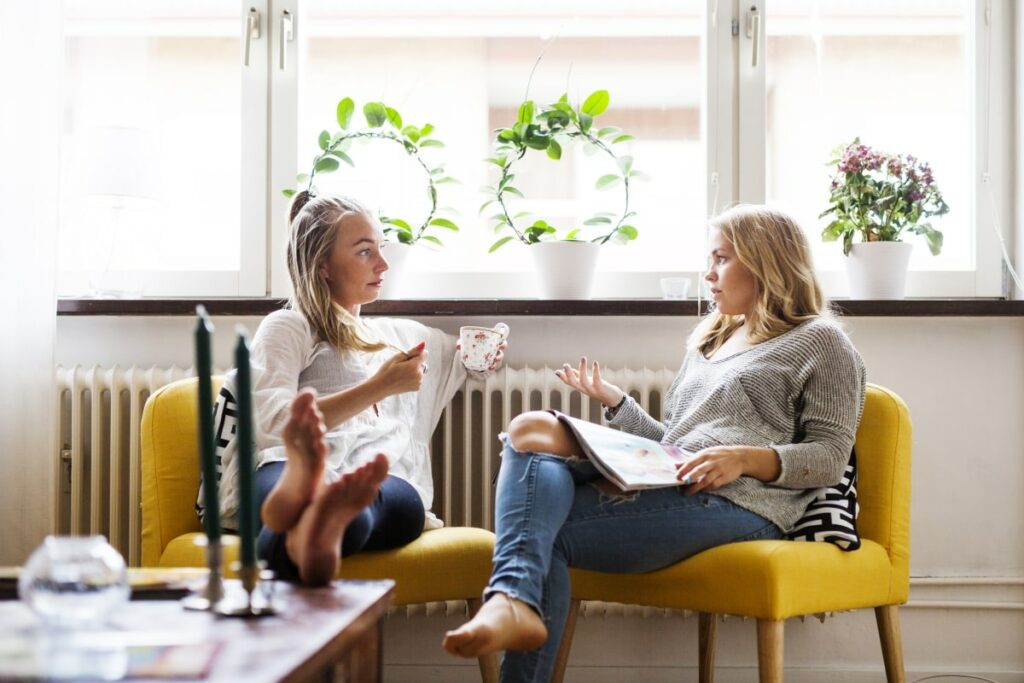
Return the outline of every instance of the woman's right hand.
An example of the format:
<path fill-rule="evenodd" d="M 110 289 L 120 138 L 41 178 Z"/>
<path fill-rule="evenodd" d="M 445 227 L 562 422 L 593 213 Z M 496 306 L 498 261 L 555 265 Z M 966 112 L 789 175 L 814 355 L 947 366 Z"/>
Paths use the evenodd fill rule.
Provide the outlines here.
<path fill-rule="evenodd" d="M 371 379 L 376 382 L 383 396 L 389 396 L 402 393 L 417 391 L 421 386 L 425 370 L 428 352 L 425 348 L 425 341 L 405 352 L 398 353 L 384 362 Z"/>
<path fill-rule="evenodd" d="M 619 387 L 603 380 L 601 376 L 600 365 L 598 361 L 594 361 L 592 372 L 586 357 L 582 357 L 578 368 L 574 368 L 567 363 L 561 369 L 554 372 L 561 381 L 591 398 L 598 400 L 606 406 L 613 407 L 619 404 L 625 394 Z"/>

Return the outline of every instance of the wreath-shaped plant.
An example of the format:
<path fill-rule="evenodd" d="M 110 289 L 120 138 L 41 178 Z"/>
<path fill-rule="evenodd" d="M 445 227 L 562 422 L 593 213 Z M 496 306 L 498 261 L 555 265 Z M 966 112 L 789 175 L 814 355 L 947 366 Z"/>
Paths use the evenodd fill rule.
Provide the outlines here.
<path fill-rule="evenodd" d="M 355 163 L 348 153 L 354 141 L 379 139 L 401 145 L 407 154 L 413 158 L 424 172 L 430 204 L 429 214 L 415 229 L 410 222 L 398 217 L 381 215 L 379 219 L 383 225 L 384 239 L 412 245 L 422 240 L 441 246 L 443 241 L 426 231 L 431 228 L 440 228 L 458 232 L 458 226 L 450 219 L 437 215 L 447 210 L 438 206 L 438 185 L 459 182 L 446 174 L 443 163 L 432 166 L 421 156 L 424 149 L 444 147 L 444 143 L 434 136 L 434 126 L 428 123 L 420 127 L 404 124 L 399 111 L 381 102 L 369 102 L 362 107 L 367 127 L 350 130 L 355 107 L 354 101 L 347 97 L 339 101 L 336 110 L 337 123 L 340 129 L 333 133 L 324 129 L 318 136 L 319 153 L 314 157 L 311 172 L 297 175 L 297 186 L 314 194 L 318 193 L 314 181 L 317 175 L 337 171 L 343 162 L 355 168 Z M 294 196 L 296 189 L 285 189 L 282 193 L 287 197 Z"/>
<path fill-rule="evenodd" d="M 542 219 L 537 219 L 527 227 L 520 228 L 515 221 L 528 216 L 530 212 L 509 213 L 507 195 L 524 196 L 512 183 L 515 178 L 513 166 L 531 150 L 545 151 L 551 160 L 560 160 L 564 145 L 583 141 L 585 151 L 603 153 L 613 161 L 619 172 L 602 175 L 596 182 L 597 189 L 610 189 L 621 184 L 623 201 L 621 213 L 599 212 L 583 222 L 584 226 L 601 226 L 601 233 L 588 241 L 604 245 L 608 240 L 622 245 L 636 238 L 639 231 L 627 221 L 637 214 L 629 209 L 630 181 L 647 177 L 633 168 L 633 158 L 627 155 L 619 156 L 611 149 L 613 145 L 635 139 L 615 127 L 594 128 L 594 120 L 606 110 L 611 99 L 607 90 L 598 90 L 589 95 L 578 109 L 573 108 L 564 93 L 556 103 L 539 107 L 529 98 L 519 106 L 517 121 L 512 127 L 499 129 L 495 132 L 496 156 L 486 160 L 502 169 L 497 185 L 484 187 L 484 191 L 492 196 L 480 208 L 481 213 L 497 202 L 501 211 L 491 216 L 496 234 L 509 231 L 514 234 L 503 236 L 491 245 L 489 254 L 515 238 L 528 246 L 547 240 L 582 241 L 583 227 L 570 227 L 564 237 L 558 238 L 558 229 Z"/>

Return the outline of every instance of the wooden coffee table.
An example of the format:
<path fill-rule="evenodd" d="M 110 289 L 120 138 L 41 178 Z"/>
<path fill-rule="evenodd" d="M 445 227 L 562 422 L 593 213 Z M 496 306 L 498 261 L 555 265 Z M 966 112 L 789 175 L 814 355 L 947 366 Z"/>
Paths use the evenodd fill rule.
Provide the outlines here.
<path fill-rule="evenodd" d="M 76 672 L 76 666 L 95 667 L 107 656 L 116 668 L 119 656 L 127 665 L 129 674 L 161 651 L 167 661 L 177 658 L 187 662 L 208 662 L 207 675 L 198 680 L 255 683 L 286 681 L 342 681 L 357 683 L 380 681 L 382 672 L 382 619 L 393 597 L 394 581 L 339 581 L 326 588 L 312 589 L 278 583 L 274 598 L 284 606 L 278 615 L 255 619 L 225 618 L 183 609 L 178 601 L 131 601 L 114 612 L 105 628 L 62 637 L 47 631 L 26 605 L 16 601 L 0 602 L 0 678 L 42 666 L 37 675 L 65 679 Z M 169 664 L 158 680 L 185 680 L 186 675 Z"/>

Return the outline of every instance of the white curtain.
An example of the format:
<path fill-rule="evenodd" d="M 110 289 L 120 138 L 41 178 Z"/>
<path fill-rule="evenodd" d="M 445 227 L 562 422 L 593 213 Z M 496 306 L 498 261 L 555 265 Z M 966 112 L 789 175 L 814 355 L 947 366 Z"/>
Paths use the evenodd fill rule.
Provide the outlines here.
<path fill-rule="evenodd" d="M 54 419 L 53 381 L 56 320 L 55 280 L 58 191 L 58 142 L 61 136 L 60 79 L 62 53 L 59 0 L 0 1 L 0 294 L 5 302 L 0 320 L 0 565 L 21 564 L 51 529 L 53 514 L 53 449 L 51 426 Z"/>

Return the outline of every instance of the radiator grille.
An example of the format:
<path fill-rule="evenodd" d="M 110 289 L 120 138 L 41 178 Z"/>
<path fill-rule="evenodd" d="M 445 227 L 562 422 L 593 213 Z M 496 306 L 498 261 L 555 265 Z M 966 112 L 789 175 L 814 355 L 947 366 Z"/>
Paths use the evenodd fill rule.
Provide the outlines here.
<path fill-rule="evenodd" d="M 104 534 L 132 566 L 140 564 L 141 514 L 140 424 L 143 406 L 150 395 L 164 385 L 194 374 L 192 368 L 124 367 L 57 368 L 57 428 L 54 461 L 57 470 L 57 534 Z M 553 409 L 596 421 L 600 420 L 600 405 L 564 386 L 554 375 L 554 368 L 505 368 L 483 380 L 469 379 L 444 412 L 432 439 L 432 461 L 435 480 L 435 511 L 450 525 L 469 525 L 493 529 L 493 491 L 491 483 L 498 466 L 500 450 L 498 435 L 514 416 L 526 410 Z M 663 393 L 675 375 L 672 370 L 621 369 L 605 371 L 605 377 L 625 390 L 655 417 L 660 417 Z"/>

